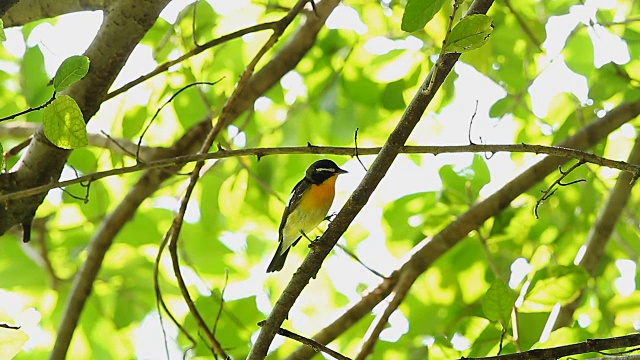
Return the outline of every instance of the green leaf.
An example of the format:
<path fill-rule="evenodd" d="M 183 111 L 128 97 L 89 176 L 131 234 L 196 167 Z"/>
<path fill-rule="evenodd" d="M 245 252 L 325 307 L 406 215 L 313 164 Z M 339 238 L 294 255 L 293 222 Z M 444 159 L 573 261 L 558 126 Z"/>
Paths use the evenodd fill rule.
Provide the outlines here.
<path fill-rule="evenodd" d="M 378 106 L 383 92 L 382 84 L 379 83 L 369 78 L 365 70 L 365 69 L 359 67 L 354 69 L 350 69 L 344 73 L 341 79 L 343 88 L 346 96 L 355 101 L 370 106 Z"/>
<path fill-rule="evenodd" d="M 468 195 L 466 189 L 467 189 L 468 179 L 459 171 L 455 169 L 453 165 L 444 165 L 439 170 L 439 176 L 442 182 L 442 187 L 440 191 L 441 195 L 441 201 L 448 205 L 455 204 L 468 204 L 469 202 Z"/>
<path fill-rule="evenodd" d="M 29 106 L 38 106 L 43 104 L 51 97 L 52 89 L 47 86 L 50 79 L 45 70 L 44 61 L 44 57 L 38 45 L 27 49 L 23 57 L 20 70 L 20 79 L 21 93 L 26 100 Z"/>
<path fill-rule="evenodd" d="M 593 69 L 589 78 L 589 98 L 599 101 L 604 101 L 609 99 L 620 92 L 628 91 L 630 89 L 629 82 L 624 76 L 628 76 L 620 66 L 612 63 L 610 63 L 603 66 L 599 69 Z"/>
<path fill-rule="evenodd" d="M 402 31 L 411 32 L 422 29 L 434 16 L 441 8 L 445 0 L 408 0 L 402 20 L 401 27 Z"/>
<path fill-rule="evenodd" d="M 2 19 L 0 19 L 0 41 L 6 41 L 6 35 L 4 31 L 4 25 Z"/>
<path fill-rule="evenodd" d="M 74 83 L 83 78 L 88 73 L 90 62 L 87 56 L 75 55 L 77 56 L 72 56 L 64 60 L 58 69 L 54 78 L 53 84 L 56 92 L 60 92 L 64 90 Z"/>
<path fill-rule="evenodd" d="M 586 31 L 578 31 L 569 38 L 563 51 L 566 65 L 574 72 L 585 76 L 590 77 L 594 69 L 594 51 L 592 42 Z"/>
<path fill-rule="evenodd" d="M 49 140 L 56 146 L 67 149 L 71 149 L 86 146 L 88 143 L 86 128 L 82 113 L 74 99 L 67 95 L 63 95 L 55 99 L 50 105 L 45 108 L 43 116 L 44 133 Z"/>
<path fill-rule="evenodd" d="M 224 216 L 231 217 L 237 216 L 244 201 L 247 189 L 248 171 L 243 170 L 225 180 L 220 189 L 218 200 L 220 211 Z"/>
<path fill-rule="evenodd" d="M 514 98 L 510 96 L 505 97 L 500 99 L 495 102 L 491 107 L 489 112 L 489 116 L 493 118 L 499 118 L 503 116 L 513 109 Z"/>
<path fill-rule="evenodd" d="M 585 286 L 588 279 L 588 275 L 584 269 L 578 266 L 572 265 L 570 266 L 560 266 L 546 267 L 542 269 L 535 275 L 529 290 L 524 299 L 523 305 L 519 309 L 522 311 L 549 311 L 557 303 L 564 305 L 574 300 L 579 294 L 581 289 Z"/>
<path fill-rule="evenodd" d="M 493 30 L 492 20 L 489 16 L 482 14 L 474 14 L 461 19 L 451 31 L 447 40 L 445 47 L 445 51 L 448 53 L 456 52 L 461 53 L 476 49 L 486 43 Z"/>
<path fill-rule="evenodd" d="M 400 110 L 406 108 L 406 103 L 403 97 L 403 91 L 406 87 L 404 79 L 402 79 L 390 83 L 386 85 L 384 89 L 380 100 L 383 107 L 389 110 Z"/>
<path fill-rule="evenodd" d="M 506 285 L 503 281 L 498 279 L 489 288 L 482 301 L 482 308 L 487 319 L 500 322 L 503 328 L 507 328 L 510 321 L 510 315 L 516 299 L 517 299 L 517 293 Z"/>
<path fill-rule="evenodd" d="M 517 210 L 512 207 L 508 207 L 501 211 L 494 217 L 494 221 L 492 227 L 490 231 L 490 237 L 498 235 L 505 234 L 510 226 L 512 219 L 516 216 Z"/>
<path fill-rule="evenodd" d="M 134 106 L 127 112 L 123 120 L 122 127 L 122 133 L 125 138 L 131 139 L 135 136 L 139 134 L 148 118 L 148 110 L 147 106 Z"/>
<path fill-rule="evenodd" d="M 456 201 L 461 204 L 466 204 L 473 203 L 478 197 L 480 191 L 490 180 L 490 176 L 488 168 L 482 156 L 475 154 L 471 165 L 457 170 L 453 165 L 446 165 L 441 167 L 439 173 L 443 186 L 443 190 L 452 191 L 456 194 L 449 194 L 457 197 L 449 199 Z"/>
<path fill-rule="evenodd" d="M 471 183 L 471 189 L 474 196 L 477 196 L 482 188 L 489 183 L 491 178 L 489 169 L 482 155 L 475 154 L 471 165 L 471 170 L 473 170 L 474 176 L 470 179 Z"/>
<path fill-rule="evenodd" d="M 23 346 L 27 341 L 29 337 L 26 333 L 21 330 L 0 328 L 0 354 L 3 354 L 0 358 L 5 359 L 11 359 L 20 352 Z"/>

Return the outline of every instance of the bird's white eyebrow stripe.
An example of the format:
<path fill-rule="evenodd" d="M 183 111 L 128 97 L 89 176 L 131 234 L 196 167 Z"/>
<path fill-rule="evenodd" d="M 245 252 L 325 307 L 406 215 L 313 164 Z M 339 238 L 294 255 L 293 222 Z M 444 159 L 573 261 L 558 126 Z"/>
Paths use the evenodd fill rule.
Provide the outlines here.
<path fill-rule="evenodd" d="M 333 172 L 337 171 L 333 168 L 316 168 L 316 171 L 321 172 L 327 171 L 329 172 Z"/>

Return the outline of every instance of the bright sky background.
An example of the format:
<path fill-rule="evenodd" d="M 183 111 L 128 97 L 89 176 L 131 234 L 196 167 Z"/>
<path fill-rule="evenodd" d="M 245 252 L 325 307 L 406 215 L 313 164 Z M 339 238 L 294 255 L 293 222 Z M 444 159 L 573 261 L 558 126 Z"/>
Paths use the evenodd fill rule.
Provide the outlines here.
<path fill-rule="evenodd" d="M 411 141 L 422 144 L 468 144 L 466 128 L 478 102 L 478 109 L 472 133 L 475 140 L 481 136 L 485 143 L 513 143 L 517 126 L 508 115 L 499 120 L 489 118 L 488 113 L 492 104 L 507 94 L 500 87 L 468 65 L 459 62 L 455 68 L 458 76 L 455 100 L 438 114 L 427 113 L 412 135 Z M 419 167 L 405 157 L 400 156 L 368 204 L 356 219 L 355 226 L 365 227 L 372 234 L 357 247 L 357 253 L 365 263 L 376 264 L 377 270 L 388 273 L 401 264 L 400 259 L 393 258 L 385 249 L 381 218 L 383 205 L 400 196 L 418 191 L 438 190 L 441 184 L 436 169 L 445 164 L 469 165 L 472 154 L 425 156 L 431 166 Z M 555 35 L 542 43 L 547 55 L 539 70 L 540 74 L 530 88 L 534 115 L 544 118 L 552 98 L 561 92 L 570 92 L 582 103 L 588 103 L 586 78 L 567 69 L 560 52 L 571 30 L 578 24 L 587 24 L 594 18 L 597 7 L 611 8 L 617 4 L 614 0 L 589 0 L 583 5 L 574 5 L 569 14 L 550 18 L 546 27 L 547 33 Z M 69 56 L 82 53 L 94 38 L 102 20 L 102 12 L 86 12 L 62 16 L 55 25 L 42 23 L 33 30 L 27 42 L 28 46 L 39 45 L 44 54 L 47 72 L 52 76 L 61 62 Z M 337 256 L 330 257 L 323 268 L 336 289 L 346 295 L 350 301 L 358 301 L 361 295 L 353 291 L 354 278 L 373 287 L 379 282 L 377 278 L 336 249 Z M 0 290 L 0 308 L 13 316 L 31 337 L 28 346 L 50 346 L 53 340 L 38 326 L 39 314 L 35 309 L 24 309 L 20 295 Z M 596 26 L 588 31 L 595 46 L 595 65 L 599 67 L 611 61 L 622 65 L 630 60 L 625 42 L 604 28 Z M 259 309 L 268 313 L 272 305 L 261 287 L 268 277 L 263 271 L 270 256 L 265 256 L 264 263 L 256 264 L 251 278 L 244 282 L 230 284 L 225 293 L 228 300 L 253 294 L 257 296 Z M 162 334 L 156 312 L 149 314 L 134 335 L 137 340 L 137 356 L 141 359 L 162 357 L 165 351 L 154 344 L 162 343 Z M 138 46 L 113 87 L 119 86 L 156 67 L 149 46 Z M 347 0 L 335 10 L 326 23 L 329 28 L 350 29 L 366 37 L 368 29 Z M 493 180 L 483 191 L 484 195 L 490 194 L 512 178 L 517 169 L 507 154 L 497 154 L 488 161 Z M 395 49 L 421 50 L 423 43 L 409 34 L 404 40 L 393 40 L 378 36 L 367 41 L 363 46 L 369 53 L 381 55 Z M 337 184 L 337 195 L 332 211 L 339 210 L 365 173 L 354 159 L 341 166 L 350 172 L 349 176 L 342 176 Z M 635 279 L 636 263 L 619 259 L 616 263 L 621 275 L 614 284 L 619 293 L 627 294 L 636 289 Z M 88 131 L 111 130 L 110 120 L 117 111 L 120 99 L 103 105 L 98 118 L 90 122 Z M 292 103 L 307 93 L 299 74 L 292 72 L 281 81 L 287 92 L 287 102 Z M 233 14 L 250 4 L 250 0 L 208 0 L 214 9 L 223 16 Z M 383 339 L 393 341 L 408 329 L 408 321 L 397 311 L 390 320 L 392 326 L 383 332 Z M 7 40 L 3 45 L 17 57 L 22 57 L 25 49 L 20 29 L 6 29 Z M 516 288 L 529 272 L 529 265 L 525 259 L 517 259 L 512 266 L 511 287 Z M 174 22 L 178 13 L 191 0 L 173 0 L 161 15 L 166 21 Z M 146 104 L 151 91 L 140 85 L 127 94 L 125 101 Z M 246 233 L 228 233 L 225 244 L 240 244 L 246 241 Z M 635 138 L 635 129 L 630 125 L 613 135 L 627 140 Z M 307 318 L 292 311 L 291 320 L 296 327 L 304 329 Z M 0 68 L 11 73 L 18 71 L 15 64 L 0 62 Z M 459 335 L 454 338 L 455 347 L 463 349 L 469 342 Z M 165 207 L 175 207 L 175 199 L 159 199 L 156 204 Z M 258 111 L 271 106 L 268 99 L 262 98 L 255 104 Z M 195 203 L 187 221 L 199 221 L 199 212 Z M 283 281 L 291 275 L 289 270 L 275 276 Z M 165 323 L 169 337 L 175 338 L 176 331 Z M 403 75 L 385 72 L 379 76 L 393 78 Z M 173 343 L 171 353 L 180 358 L 178 349 Z M 586 326 L 591 322 L 581 317 L 580 324 Z M 193 275 L 189 281 L 198 284 L 197 276 Z M 364 157 L 366 166 L 374 157 Z M 540 157 L 529 156 L 530 163 Z M 206 292 L 207 286 L 201 286 L 201 291 Z M 415 176 L 405 177 L 409 171 Z M 282 341 L 276 340 L 274 347 Z"/>

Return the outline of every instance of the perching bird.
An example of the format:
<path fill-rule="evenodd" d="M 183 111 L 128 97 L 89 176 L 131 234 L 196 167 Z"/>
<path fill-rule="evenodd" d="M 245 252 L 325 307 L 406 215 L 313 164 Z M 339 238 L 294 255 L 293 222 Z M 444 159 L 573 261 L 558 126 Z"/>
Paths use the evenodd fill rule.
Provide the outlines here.
<path fill-rule="evenodd" d="M 314 229 L 325 219 L 334 199 L 336 176 L 348 172 L 338 167 L 332 160 L 323 159 L 315 162 L 309 166 L 303 179 L 299 181 L 293 189 L 287 205 L 284 211 L 279 230 L 279 244 L 276 252 L 266 272 L 278 271 L 282 269 L 290 248 L 296 244 L 302 236 Z"/>

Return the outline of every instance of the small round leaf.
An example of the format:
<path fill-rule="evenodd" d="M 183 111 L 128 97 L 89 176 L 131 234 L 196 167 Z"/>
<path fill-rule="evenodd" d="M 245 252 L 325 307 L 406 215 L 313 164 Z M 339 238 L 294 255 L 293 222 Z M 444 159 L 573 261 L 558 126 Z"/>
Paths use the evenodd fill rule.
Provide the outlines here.
<path fill-rule="evenodd" d="M 87 56 L 75 55 L 64 60 L 58 69 L 54 78 L 53 84 L 56 92 L 60 92 L 64 90 L 74 83 L 80 80 L 88 73 L 90 62 Z"/>

